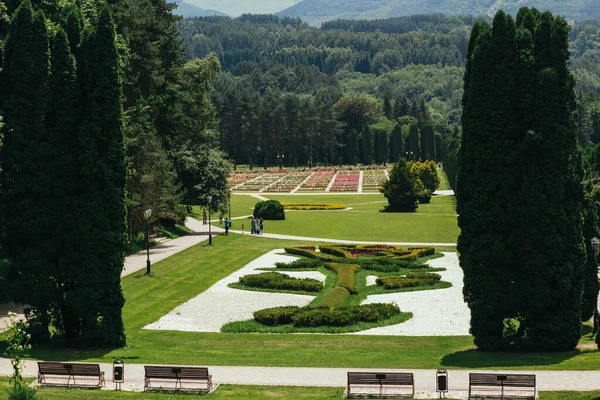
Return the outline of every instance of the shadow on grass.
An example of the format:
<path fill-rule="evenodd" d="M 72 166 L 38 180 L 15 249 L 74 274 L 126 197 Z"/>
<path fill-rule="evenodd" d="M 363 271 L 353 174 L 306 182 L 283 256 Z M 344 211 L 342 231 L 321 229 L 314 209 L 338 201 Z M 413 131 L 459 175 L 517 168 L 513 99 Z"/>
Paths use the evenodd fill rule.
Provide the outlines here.
<path fill-rule="evenodd" d="M 97 348 L 77 346 L 68 347 L 62 343 L 57 343 L 42 345 L 34 345 L 27 358 L 48 361 L 82 361 L 90 359 L 106 359 L 106 362 L 113 362 L 114 358 L 111 354 L 110 358 L 106 355 L 120 348 Z M 0 342 L 0 354 L 4 354 L 8 345 L 5 339 Z M 119 358 L 126 360 L 134 360 L 141 357 L 135 356 L 124 356 Z"/>
<path fill-rule="evenodd" d="M 583 354 L 580 350 L 576 350 L 568 352 L 546 353 L 528 353 L 506 352 L 487 352 L 475 349 L 468 349 L 470 350 L 460 351 L 444 356 L 441 361 L 441 365 L 445 367 L 474 368 L 521 368 L 530 366 L 533 368 L 543 366 L 555 365 Z"/>

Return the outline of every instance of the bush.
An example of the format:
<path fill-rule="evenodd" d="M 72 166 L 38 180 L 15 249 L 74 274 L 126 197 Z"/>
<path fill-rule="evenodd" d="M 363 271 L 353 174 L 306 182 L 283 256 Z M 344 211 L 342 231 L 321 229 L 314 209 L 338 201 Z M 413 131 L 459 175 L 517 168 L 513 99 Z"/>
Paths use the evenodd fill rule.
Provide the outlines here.
<path fill-rule="evenodd" d="M 352 258 L 352 256 L 349 252 L 344 249 L 340 247 L 332 246 L 320 246 L 320 251 L 323 253 L 329 254 L 337 257 L 346 258 Z"/>
<path fill-rule="evenodd" d="M 318 268 L 324 265 L 323 261 L 316 259 L 299 259 L 292 262 L 287 263 L 283 262 L 279 262 L 275 263 L 276 268 L 289 269 L 301 269 Z"/>
<path fill-rule="evenodd" d="M 285 213 L 283 205 L 279 201 L 275 200 L 267 200 L 269 201 L 258 202 L 255 206 L 254 210 L 253 215 L 258 218 L 262 218 L 265 220 L 285 220 Z"/>
<path fill-rule="evenodd" d="M 301 310 L 301 308 L 296 306 L 288 306 L 284 307 L 278 307 L 266 309 L 261 310 L 254 312 L 253 316 L 256 321 L 265 325 L 272 326 L 290 324 L 293 322 L 293 317 L 298 314 Z"/>
<path fill-rule="evenodd" d="M 411 288 L 409 287 L 427 286 L 435 284 L 441 280 L 441 275 L 434 273 L 410 273 L 405 276 L 407 277 L 397 276 L 390 276 L 380 277 L 376 279 L 377 284 L 382 285 L 386 289 Z"/>
<path fill-rule="evenodd" d="M 332 308 L 336 308 L 342 306 L 346 300 L 350 296 L 350 292 L 345 288 L 341 286 L 335 286 L 331 291 L 324 296 L 320 303 L 321 306 Z"/>
<path fill-rule="evenodd" d="M 316 252 L 314 247 L 298 247 L 296 248 L 284 248 L 285 252 L 289 254 L 302 256 L 327 262 L 336 260 L 336 257 L 329 256 Z"/>
<path fill-rule="evenodd" d="M 425 189 L 425 190 L 417 192 L 416 195 L 417 199 L 420 204 L 429 204 L 431 200 L 432 194 L 429 190 Z"/>
<path fill-rule="evenodd" d="M 323 288 L 323 284 L 319 280 L 308 278 L 303 278 L 303 279 L 291 277 L 287 275 L 274 272 L 267 272 L 265 273 L 251 275 L 247 275 L 240 278 L 239 283 L 249 287 L 299 291 L 318 292 Z"/>
<path fill-rule="evenodd" d="M 37 399 L 36 393 L 37 391 L 36 389 L 25 385 L 16 385 L 8 390 L 8 400 L 33 400 Z"/>
<path fill-rule="evenodd" d="M 293 317 L 294 326 L 299 327 L 309 327 L 330 326 L 337 327 L 353 325 L 361 321 L 368 322 L 376 322 L 381 320 L 388 319 L 395 315 L 400 314 L 399 308 L 393 304 L 371 304 L 367 305 L 356 305 L 344 307 L 334 308 L 321 307 L 303 310 Z"/>

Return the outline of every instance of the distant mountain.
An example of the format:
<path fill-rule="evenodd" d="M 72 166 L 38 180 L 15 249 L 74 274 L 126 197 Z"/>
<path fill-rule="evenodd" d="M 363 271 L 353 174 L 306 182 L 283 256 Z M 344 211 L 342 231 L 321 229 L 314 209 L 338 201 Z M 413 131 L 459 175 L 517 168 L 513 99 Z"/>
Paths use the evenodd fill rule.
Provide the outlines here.
<path fill-rule="evenodd" d="M 302 0 L 221 0 L 217 1 L 213 0 L 189 0 L 189 3 L 201 8 L 208 9 L 213 9 L 232 16 L 238 16 L 244 13 L 263 14 L 274 14 L 292 6 L 301 1 Z"/>
<path fill-rule="evenodd" d="M 226 14 L 215 10 L 206 9 L 200 8 L 189 3 L 178 0 L 173 1 L 177 4 L 177 8 L 173 10 L 173 14 L 183 16 L 181 17 L 187 18 L 205 16 L 211 16 L 215 15 L 222 16 L 226 16 Z"/>
<path fill-rule="evenodd" d="M 580 20 L 588 18 L 600 18 L 600 0 L 365 0 L 361 1 L 351 0 L 303 0 L 303 1 L 282 11 L 279 15 L 301 18 L 304 21 L 317 25 L 324 21 L 339 19 L 379 19 L 420 14 L 440 13 L 450 15 L 468 14 L 477 15 L 493 15 L 497 10 L 502 9 L 513 14 L 517 12 L 520 7 L 535 7 L 541 10 L 549 10 L 570 20 Z"/>

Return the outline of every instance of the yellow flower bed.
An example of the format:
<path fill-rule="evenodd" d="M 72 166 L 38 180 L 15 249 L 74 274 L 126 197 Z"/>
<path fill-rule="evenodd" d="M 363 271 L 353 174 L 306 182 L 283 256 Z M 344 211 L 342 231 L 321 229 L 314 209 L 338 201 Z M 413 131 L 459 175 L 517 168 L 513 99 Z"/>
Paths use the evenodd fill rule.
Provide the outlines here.
<path fill-rule="evenodd" d="M 312 204 L 297 203 L 293 204 L 283 204 L 285 210 L 340 210 L 348 208 L 345 204 Z"/>

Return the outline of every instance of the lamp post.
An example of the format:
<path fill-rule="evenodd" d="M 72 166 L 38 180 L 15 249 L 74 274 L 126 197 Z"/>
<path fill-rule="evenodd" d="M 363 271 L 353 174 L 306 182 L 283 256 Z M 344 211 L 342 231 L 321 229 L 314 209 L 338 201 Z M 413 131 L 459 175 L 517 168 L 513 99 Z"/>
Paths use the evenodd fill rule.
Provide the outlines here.
<path fill-rule="evenodd" d="M 152 210 L 151 209 L 147 209 L 143 212 L 144 216 L 146 225 L 146 240 L 147 254 L 146 271 L 146 275 L 149 275 L 151 272 L 151 263 L 149 255 L 149 220 L 151 216 L 152 212 Z"/>
<path fill-rule="evenodd" d="M 279 167 L 281 169 L 283 168 L 283 164 L 285 155 L 281 154 L 281 155 L 279 154 L 277 155 Z"/>
<path fill-rule="evenodd" d="M 593 237 L 590 241 L 594 252 L 594 257 L 598 258 L 597 257 L 597 256 L 600 251 L 600 241 L 597 237 Z M 598 324 L 598 320 L 599 312 L 597 302 L 596 303 L 596 304 L 594 312 L 594 318 L 593 333 L 597 333 L 599 328 Z"/>
<path fill-rule="evenodd" d="M 208 197 L 207 195 L 208 206 L 209 220 L 208 218 L 209 232 L 209 245 L 212 245 L 212 241 L 211 222 L 211 207 L 212 197 L 210 194 Z"/>

